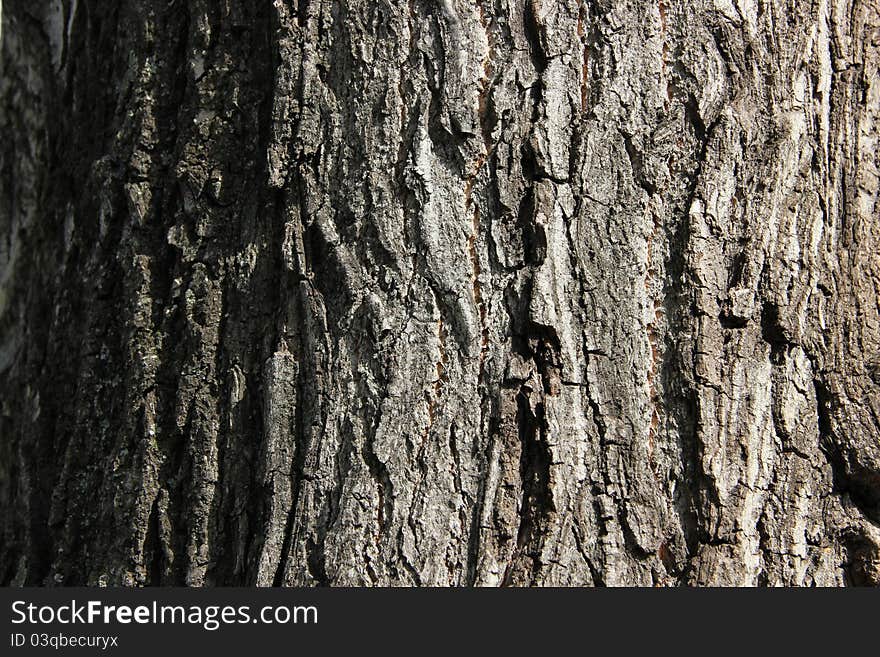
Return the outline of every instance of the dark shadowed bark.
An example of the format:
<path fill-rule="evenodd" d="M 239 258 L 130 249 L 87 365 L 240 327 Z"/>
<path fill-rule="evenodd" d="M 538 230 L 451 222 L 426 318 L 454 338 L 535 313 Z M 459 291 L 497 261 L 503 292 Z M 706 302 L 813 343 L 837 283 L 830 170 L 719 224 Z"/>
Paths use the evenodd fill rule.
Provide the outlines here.
<path fill-rule="evenodd" d="M 246 585 L 831 585 L 880 583 L 880 227 L 878 217 L 880 2 L 873 0 L 4 0 L 0 72 L 0 580 L 5 584 Z"/>

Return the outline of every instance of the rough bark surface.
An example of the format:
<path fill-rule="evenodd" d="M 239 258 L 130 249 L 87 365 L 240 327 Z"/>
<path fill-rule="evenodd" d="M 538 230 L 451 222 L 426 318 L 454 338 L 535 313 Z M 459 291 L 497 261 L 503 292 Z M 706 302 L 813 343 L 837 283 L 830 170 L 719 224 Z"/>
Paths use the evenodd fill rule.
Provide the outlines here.
<path fill-rule="evenodd" d="M 880 4 L 875 0 L 70 0 L 3 2 L 0 72 L 0 578 L 4 584 L 245 585 L 831 585 L 880 583 L 880 227 L 878 220 Z"/>

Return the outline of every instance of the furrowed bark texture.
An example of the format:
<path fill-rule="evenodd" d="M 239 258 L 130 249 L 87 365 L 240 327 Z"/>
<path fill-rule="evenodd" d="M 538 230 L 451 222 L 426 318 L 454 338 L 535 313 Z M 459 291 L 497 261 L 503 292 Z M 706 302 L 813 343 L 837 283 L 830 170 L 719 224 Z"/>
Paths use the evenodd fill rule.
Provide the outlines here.
<path fill-rule="evenodd" d="M 880 16 L 878 0 L 257 0 L 67 0 L 41 3 L 5 0 L 0 65 L 0 511 L 0 581 L 13 584 L 482 585 L 831 585 L 880 583 L 880 228 L 877 209 Z"/>

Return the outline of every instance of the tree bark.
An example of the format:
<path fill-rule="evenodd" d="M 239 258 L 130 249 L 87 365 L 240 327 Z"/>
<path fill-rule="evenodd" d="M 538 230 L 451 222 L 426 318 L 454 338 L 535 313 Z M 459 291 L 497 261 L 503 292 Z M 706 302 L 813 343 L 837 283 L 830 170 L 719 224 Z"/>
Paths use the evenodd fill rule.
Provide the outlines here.
<path fill-rule="evenodd" d="M 255 0 L 5 0 L 0 40 L 0 583 L 22 585 L 880 585 L 880 224 L 878 220 L 880 5 L 877 0 Z"/>

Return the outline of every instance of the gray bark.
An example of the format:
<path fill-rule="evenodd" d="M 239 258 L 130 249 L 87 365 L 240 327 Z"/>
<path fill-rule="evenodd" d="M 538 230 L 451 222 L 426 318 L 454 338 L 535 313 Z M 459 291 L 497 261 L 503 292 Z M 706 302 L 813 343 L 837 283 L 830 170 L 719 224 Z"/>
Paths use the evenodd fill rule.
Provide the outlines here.
<path fill-rule="evenodd" d="M 583 0 L 121 0 L 6 1 L 3 6 L 0 101 L 0 582 L 13 584 L 482 585 L 831 585 L 880 583 L 880 229 L 877 210 L 880 17 L 878 0 Z"/>

